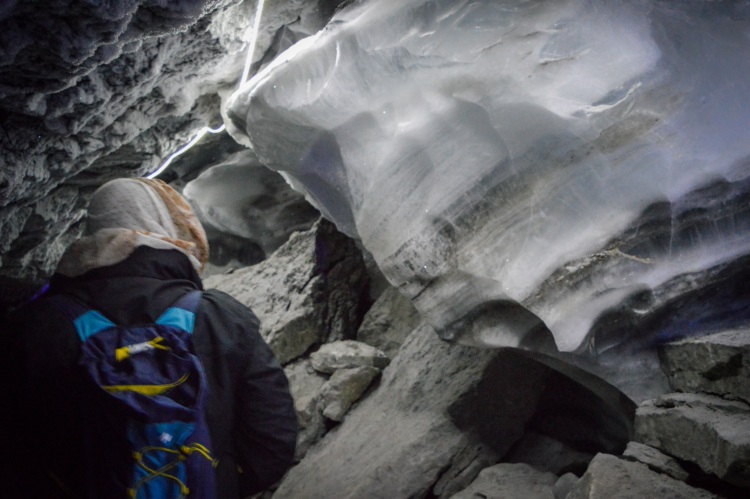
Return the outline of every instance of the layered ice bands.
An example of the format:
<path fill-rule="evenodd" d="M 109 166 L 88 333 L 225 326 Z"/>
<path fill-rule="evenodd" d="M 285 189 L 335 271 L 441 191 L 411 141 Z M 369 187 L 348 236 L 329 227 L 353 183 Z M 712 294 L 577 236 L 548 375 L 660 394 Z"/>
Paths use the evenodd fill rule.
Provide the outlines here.
<path fill-rule="evenodd" d="M 559 350 L 601 358 L 634 352 L 664 340 L 749 321 L 750 315 L 750 65 L 750 2 L 414 0 L 361 1 L 339 13 L 323 31 L 294 45 L 235 94 L 228 109 L 230 134 L 253 148 L 263 163 L 282 174 L 343 231 L 362 240 L 390 281 L 408 295 L 444 339 L 482 345 L 543 347 L 547 328 Z"/>

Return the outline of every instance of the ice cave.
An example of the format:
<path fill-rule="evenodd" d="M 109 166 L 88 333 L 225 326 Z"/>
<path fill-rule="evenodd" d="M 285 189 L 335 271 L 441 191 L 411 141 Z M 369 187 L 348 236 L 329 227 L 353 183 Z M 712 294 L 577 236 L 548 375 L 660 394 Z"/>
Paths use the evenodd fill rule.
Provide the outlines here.
<path fill-rule="evenodd" d="M 750 0 L 173 0 L 51 0 L 42 3 L 11 0 L 0 4 L 0 302 L 7 315 L 43 290 L 67 246 L 81 235 L 88 200 L 97 187 L 115 177 L 156 176 L 183 193 L 205 225 L 212 253 L 204 286 L 226 291 L 258 312 L 264 335 L 288 375 L 299 420 L 298 462 L 280 483 L 257 498 L 644 497 L 679 497 L 747 497 L 750 477 Z M 336 354 L 362 362 L 330 367 Z"/>

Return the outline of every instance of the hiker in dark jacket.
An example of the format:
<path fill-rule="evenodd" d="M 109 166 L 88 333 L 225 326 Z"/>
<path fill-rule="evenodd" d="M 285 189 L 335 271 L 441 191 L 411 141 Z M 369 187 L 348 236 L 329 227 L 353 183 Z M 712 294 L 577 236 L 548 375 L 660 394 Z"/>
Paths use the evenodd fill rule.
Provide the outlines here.
<path fill-rule="evenodd" d="M 80 370 L 76 369 L 82 345 L 73 324 L 51 297 L 62 293 L 97 311 L 116 324 L 124 326 L 151 323 L 184 294 L 203 289 L 199 274 L 207 261 L 208 251 L 204 230 L 183 198 L 163 182 L 144 179 L 120 179 L 107 183 L 94 194 L 88 212 L 86 235 L 72 244 L 63 257 L 46 293 L 10 315 L 2 332 L 2 374 L 3 394 L 1 427 L 4 462 L 3 491 L 16 490 L 6 497 L 82 497 L 88 481 L 84 439 L 91 439 L 84 427 L 90 401 L 80 381 Z M 195 321 L 193 345 L 206 373 L 209 392 L 206 415 L 216 466 L 217 497 L 243 497 L 260 491 L 275 483 L 292 464 L 297 432 L 297 422 L 286 377 L 259 333 L 259 321 L 252 311 L 225 293 L 210 290 L 203 292 Z M 113 440 L 105 433 L 93 437 L 100 449 L 108 449 Z"/>

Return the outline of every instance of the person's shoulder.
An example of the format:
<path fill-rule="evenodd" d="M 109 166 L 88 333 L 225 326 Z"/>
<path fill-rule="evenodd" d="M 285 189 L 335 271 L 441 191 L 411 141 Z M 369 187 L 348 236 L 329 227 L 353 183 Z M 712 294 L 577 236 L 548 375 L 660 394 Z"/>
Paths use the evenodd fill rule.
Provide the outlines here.
<path fill-rule="evenodd" d="M 255 315 L 251 309 L 226 292 L 221 291 L 217 289 L 208 289 L 203 291 L 202 296 L 202 305 L 205 304 L 213 309 L 221 310 L 227 313 L 250 314 Z"/>
<path fill-rule="evenodd" d="M 198 310 L 198 317 L 214 326 L 214 330 L 222 330 L 224 335 L 231 335 L 238 332 L 245 336 L 247 332 L 259 333 L 260 327 L 260 321 L 254 312 L 248 307 L 227 293 L 215 289 L 203 290 L 202 300 Z"/>

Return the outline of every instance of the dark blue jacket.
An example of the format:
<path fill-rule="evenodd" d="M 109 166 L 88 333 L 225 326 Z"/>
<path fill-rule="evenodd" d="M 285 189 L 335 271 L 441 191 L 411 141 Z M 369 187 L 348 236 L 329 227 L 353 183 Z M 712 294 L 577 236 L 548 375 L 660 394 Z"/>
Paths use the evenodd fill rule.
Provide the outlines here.
<path fill-rule="evenodd" d="M 88 400 L 75 368 L 81 344 L 72 323 L 47 297 L 59 293 L 70 295 L 120 325 L 152 323 L 183 294 L 202 287 L 200 279 L 186 257 L 177 251 L 140 247 L 126 260 L 118 264 L 93 270 L 77 278 L 54 275 L 47 294 L 16 311 L 5 322 L 0 341 L 0 367 L 2 371 L 1 448 L 5 456 L 2 484 L 5 491 L 16 489 L 10 497 L 65 497 L 64 488 L 73 496 L 80 496 L 86 480 L 83 439 Z M 225 293 L 210 289 L 204 293 L 197 313 L 193 341 L 207 375 L 210 393 L 207 409 L 207 419 L 217 464 L 218 498 L 242 497 L 263 490 L 278 480 L 292 464 L 297 433 L 297 421 L 286 377 L 259 333 L 259 321 L 252 311 Z M 108 435 L 101 435 L 101 446 L 109 445 Z M 55 483 L 51 475 L 59 477 L 63 483 Z"/>

